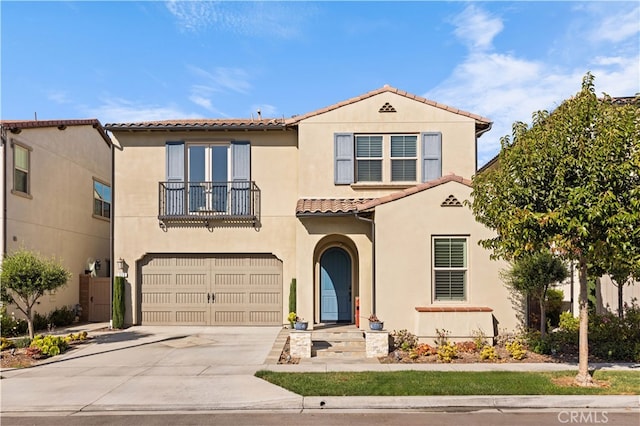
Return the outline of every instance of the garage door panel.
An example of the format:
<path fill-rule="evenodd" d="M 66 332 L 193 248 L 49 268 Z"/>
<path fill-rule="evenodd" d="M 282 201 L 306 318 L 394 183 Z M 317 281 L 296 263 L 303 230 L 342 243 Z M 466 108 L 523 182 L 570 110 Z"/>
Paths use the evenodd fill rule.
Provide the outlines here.
<path fill-rule="evenodd" d="M 282 325 L 282 262 L 271 255 L 200 255 L 188 256 L 156 255 L 141 265 L 142 285 L 142 321 L 147 324 L 220 325 Z"/>

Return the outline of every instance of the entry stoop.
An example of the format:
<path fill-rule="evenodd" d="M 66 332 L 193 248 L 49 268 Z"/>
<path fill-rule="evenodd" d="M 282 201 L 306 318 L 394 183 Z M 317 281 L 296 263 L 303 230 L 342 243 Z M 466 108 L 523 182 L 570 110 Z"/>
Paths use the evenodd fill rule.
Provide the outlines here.
<path fill-rule="evenodd" d="M 313 330 L 312 335 L 312 345 L 311 356 L 320 359 L 366 359 L 366 344 L 363 330 L 358 329 L 351 324 L 346 326 L 336 326 L 318 327 Z"/>

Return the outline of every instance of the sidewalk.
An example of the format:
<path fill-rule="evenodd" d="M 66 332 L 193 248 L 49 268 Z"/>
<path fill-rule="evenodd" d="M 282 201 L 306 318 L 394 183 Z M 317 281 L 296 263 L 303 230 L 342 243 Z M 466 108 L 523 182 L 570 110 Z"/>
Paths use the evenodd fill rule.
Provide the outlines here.
<path fill-rule="evenodd" d="M 43 412 L 65 415 L 81 412 L 220 410 L 290 410 L 337 409 L 361 410 L 380 409 L 422 410 L 535 409 L 614 409 L 640 411 L 640 398 L 636 395 L 602 396 L 442 396 L 386 397 L 303 397 L 254 377 L 257 370 L 300 372 L 428 370 L 433 371 L 544 371 L 577 370 L 577 366 L 565 364 L 383 364 L 368 362 L 341 363 L 310 361 L 295 365 L 276 364 L 288 332 L 279 328 L 219 327 L 151 327 L 137 326 L 121 331 L 101 331 L 107 324 L 88 324 L 63 331 L 59 334 L 87 330 L 94 340 L 58 357 L 54 357 L 35 367 L 23 369 L 6 369 L 1 372 L 1 406 L 3 415 Z M 634 369 L 632 364 L 589 365 L 593 368 L 616 369 Z"/>

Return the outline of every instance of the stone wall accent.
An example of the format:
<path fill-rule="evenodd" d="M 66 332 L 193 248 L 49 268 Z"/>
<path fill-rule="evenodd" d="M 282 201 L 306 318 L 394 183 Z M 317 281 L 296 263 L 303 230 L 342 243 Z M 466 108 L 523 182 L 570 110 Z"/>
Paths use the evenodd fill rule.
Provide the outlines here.
<path fill-rule="evenodd" d="M 385 356 L 389 354 L 389 331 L 365 331 L 366 353 L 366 357 L 371 358 Z"/>
<path fill-rule="evenodd" d="M 311 353 L 312 341 L 311 337 L 312 333 L 311 331 L 302 331 L 292 330 L 290 333 L 290 356 L 298 358 L 311 358 Z"/>

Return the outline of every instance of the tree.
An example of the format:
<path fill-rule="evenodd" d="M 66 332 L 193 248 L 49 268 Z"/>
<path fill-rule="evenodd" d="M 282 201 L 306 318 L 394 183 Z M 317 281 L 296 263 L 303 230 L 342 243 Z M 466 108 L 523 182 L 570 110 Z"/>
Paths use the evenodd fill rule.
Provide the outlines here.
<path fill-rule="evenodd" d="M 515 261 L 510 269 L 505 273 L 504 277 L 508 285 L 521 294 L 525 296 L 530 296 L 539 302 L 541 316 L 540 321 L 540 330 L 542 339 L 546 336 L 546 311 L 547 291 L 552 284 L 562 281 L 567 277 L 567 270 L 561 259 L 553 255 L 549 252 L 540 252 L 525 255 Z"/>
<path fill-rule="evenodd" d="M 638 98 L 621 106 L 606 95 L 601 99 L 596 98 L 592 74 L 587 73 L 583 79 L 582 88 L 575 96 L 562 102 L 552 113 L 541 111 L 534 113 L 531 127 L 519 122 L 513 124 L 513 140 L 506 136 L 501 139 L 501 149 L 495 167 L 475 176 L 471 207 L 478 221 L 497 231 L 495 238 L 482 241 L 482 245 L 493 250 L 493 257 L 514 260 L 528 253 L 551 249 L 568 260 L 576 261 L 579 275 L 580 293 L 579 370 L 575 380 L 583 386 L 592 383 L 588 368 L 588 323 L 587 278 L 601 276 L 611 266 L 611 259 L 626 259 L 635 266 L 640 263 L 640 111 Z"/>
<path fill-rule="evenodd" d="M 0 298 L 2 302 L 16 305 L 17 309 L 25 315 L 28 324 L 29 336 L 32 340 L 34 336 L 33 315 L 33 307 L 37 301 L 45 292 L 57 289 L 66 284 L 71 275 L 68 271 L 53 259 L 42 258 L 34 253 L 26 250 L 20 250 L 5 257 L 2 262 L 0 276 Z"/>

